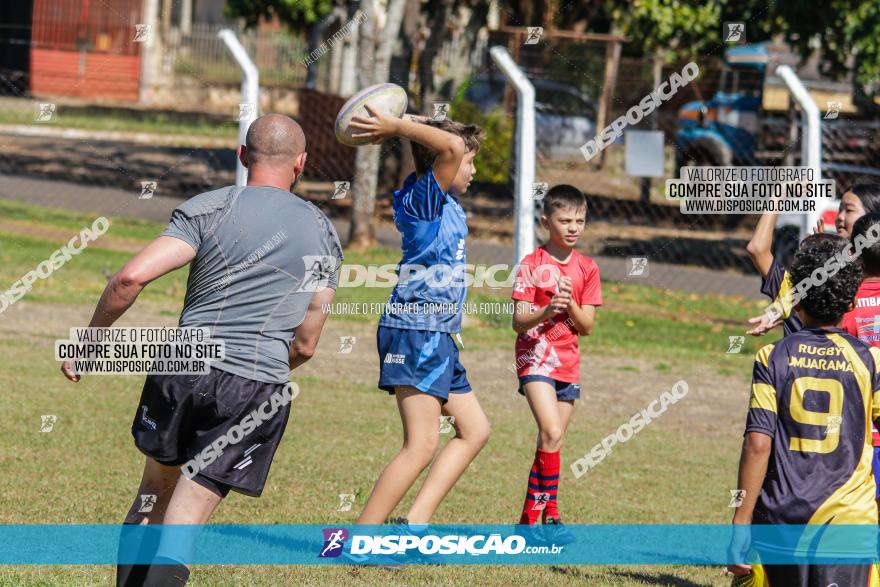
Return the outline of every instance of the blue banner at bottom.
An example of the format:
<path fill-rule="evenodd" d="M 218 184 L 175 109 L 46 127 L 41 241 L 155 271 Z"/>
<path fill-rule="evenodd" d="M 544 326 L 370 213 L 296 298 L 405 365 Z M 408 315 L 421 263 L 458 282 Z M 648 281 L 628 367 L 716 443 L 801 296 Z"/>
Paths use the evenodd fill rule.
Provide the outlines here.
<path fill-rule="evenodd" d="M 690 525 L 588 525 L 546 526 L 482 525 L 430 525 L 426 526 L 288 525 L 121 526 L 117 525 L 0 525 L 0 564 L 149 564 L 156 557 L 169 558 L 187 564 L 240 564 L 281 565 L 316 564 L 496 564 L 639 565 L 683 564 L 718 565 L 737 563 L 794 564 L 864 564 L 877 562 L 877 525 L 774 526 Z"/>

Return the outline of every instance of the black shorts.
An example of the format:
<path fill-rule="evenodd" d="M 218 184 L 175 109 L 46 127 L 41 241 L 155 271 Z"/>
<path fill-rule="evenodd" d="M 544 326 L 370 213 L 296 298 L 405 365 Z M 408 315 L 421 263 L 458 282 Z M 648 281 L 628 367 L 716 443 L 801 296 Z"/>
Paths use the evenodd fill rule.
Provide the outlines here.
<path fill-rule="evenodd" d="M 836 585 L 840 587 L 850 586 L 857 587 L 868 587 L 876 584 L 871 579 L 876 571 L 871 564 L 855 565 L 763 565 L 763 570 L 766 576 L 764 586 L 775 587 L 827 587 Z"/>
<path fill-rule="evenodd" d="M 198 477 L 207 478 L 223 491 L 225 486 L 249 496 L 259 496 L 266 482 L 273 457 L 283 435 L 290 413 L 290 403 L 295 395 L 293 384 L 267 383 L 244 378 L 212 367 L 209 373 L 202 375 L 173 374 L 147 376 L 132 427 L 135 444 L 141 452 L 167 466 L 181 466 L 184 475 L 199 481 Z M 207 487 L 212 483 L 199 482 Z"/>
<path fill-rule="evenodd" d="M 527 375 L 518 378 L 519 382 L 518 393 L 525 396 L 525 384 L 535 381 L 541 381 L 547 383 L 556 389 L 557 401 L 574 401 L 580 399 L 580 386 L 578 383 L 564 382 L 542 375 Z"/>

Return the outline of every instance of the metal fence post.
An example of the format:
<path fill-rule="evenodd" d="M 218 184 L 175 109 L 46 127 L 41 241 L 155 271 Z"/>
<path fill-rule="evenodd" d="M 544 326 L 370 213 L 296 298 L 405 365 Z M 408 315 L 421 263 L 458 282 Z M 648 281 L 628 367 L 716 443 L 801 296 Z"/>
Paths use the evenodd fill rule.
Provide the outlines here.
<path fill-rule="evenodd" d="M 517 91 L 516 158 L 515 195 L 515 252 L 514 265 L 518 264 L 522 258 L 534 250 L 534 209 L 533 190 L 535 175 L 535 91 L 532 84 L 510 56 L 506 49 L 500 46 L 495 46 L 490 49 L 490 55 Z"/>
<path fill-rule="evenodd" d="M 217 34 L 223 41 L 242 70 L 241 99 L 243 104 L 253 104 L 252 108 L 240 110 L 239 127 L 239 144 L 244 145 L 248 127 L 256 119 L 259 108 L 259 72 L 234 33 L 229 29 L 223 29 Z M 237 160 L 236 171 L 236 185 L 243 186 L 247 184 L 247 169 Z"/>
<path fill-rule="evenodd" d="M 776 70 L 776 74 L 783 79 L 793 98 L 801 108 L 802 112 L 803 130 L 801 141 L 801 166 L 813 168 L 816 180 L 821 179 L 822 149 L 821 121 L 819 110 L 809 93 L 792 68 L 787 65 L 780 65 Z M 811 227 L 815 226 L 819 218 L 819 213 L 815 211 L 802 215 L 802 221 L 800 231 L 800 241 L 808 235 Z"/>

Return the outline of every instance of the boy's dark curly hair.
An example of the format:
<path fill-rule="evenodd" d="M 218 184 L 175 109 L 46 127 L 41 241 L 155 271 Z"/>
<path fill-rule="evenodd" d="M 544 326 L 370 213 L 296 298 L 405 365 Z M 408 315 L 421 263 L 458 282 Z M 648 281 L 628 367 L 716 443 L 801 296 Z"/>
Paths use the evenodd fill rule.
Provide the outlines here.
<path fill-rule="evenodd" d="M 829 323 L 837 322 L 848 309 L 863 279 L 863 267 L 860 258 L 847 260 L 834 275 L 829 277 L 820 285 L 811 285 L 800 301 L 800 306 L 806 314 L 818 321 Z M 812 281 L 812 275 L 819 269 L 822 274 L 826 261 L 845 249 L 848 244 L 844 238 L 822 239 L 798 250 L 789 273 L 795 287 L 805 279 Z"/>
<path fill-rule="evenodd" d="M 861 257 L 863 261 L 866 276 L 876 277 L 880 275 L 880 242 L 876 242 L 870 246 L 864 248 L 861 252 Z M 853 224 L 852 233 L 853 243 L 859 235 L 867 241 L 870 240 L 869 232 L 876 232 L 871 230 L 872 226 L 880 223 L 880 214 L 876 213 L 864 215 Z"/>
<path fill-rule="evenodd" d="M 838 244 L 841 246 L 845 246 L 847 240 L 836 234 L 823 232 L 823 233 L 812 234 L 808 236 L 800 243 L 798 248 L 801 249 L 808 248 L 822 242 L 830 242 Z"/>

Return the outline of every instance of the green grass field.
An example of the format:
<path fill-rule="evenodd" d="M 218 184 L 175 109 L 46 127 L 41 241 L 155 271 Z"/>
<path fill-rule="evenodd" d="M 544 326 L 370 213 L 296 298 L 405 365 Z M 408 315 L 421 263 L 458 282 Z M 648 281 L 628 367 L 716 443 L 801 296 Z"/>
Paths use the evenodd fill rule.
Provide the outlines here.
<path fill-rule="evenodd" d="M 726 354 L 729 335 L 743 334 L 746 318 L 760 312 L 761 303 L 732 298 L 689 295 L 628 284 L 604 283 L 604 299 L 594 336 L 582 340 L 582 401 L 578 402 L 562 456 L 560 510 L 571 523 L 727 523 L 729 490 L 734 487 L 753 355 L 763 341 L 748 339 L 741 354 Z M 128 433 L 143 380 L 138 376 L 86 376 L 78 385 L 65 381 L 53 359 L 53 341 L 67 336 L 68 327 L 85 325 L 109 275 L 129 257 L 132 243 L 143 244 L 161 232 L 161 225 L 117 220 L 105 236 L 0 315 L 0 407 L 4 433 L 0 439 L 0 522 L 5 523 L 118 523 L 134 497 L 144 461 Z M 376 316 L 333 315 L 328 322 L 316 357 L 291 376 L 302 389 L 262 498 L 256 499 L 230 494 L 211 521 L 217 523 L 353 523 L 380 470 L 401 445 L 399 418 L 392 399 L 375 388 L 378 371 L 375 343 Z M 526 403 L 515 391 L 515 377 L 505 366 L 513 361 L 513 335 L 507 315 L 468 315 L 462 360 L 493 427 L 492 439 L 438 511 L 434 521 L 453 523 L 515 523 L 534 449 L 535 428 Z M 398 571 L 344 567 L 250 566 L 197 566 L 191 585 L 531 585 L 552 583 L 619 586 L 642 585 L 708 586 L 729 584 L 717 567 L 575 567 L 529 566 L 408 567 Z M 5 290 L 95 217 L 0 201 L 0 217 L 18 228 L 5 233 L 0 222 L 0 282 Z M 626 444 L 620 445 L 595 469 L 575 480 L 568 465 L 680 379 L 688 381 L 690 393 Z M 151 284 L 119 325 L 175 325 L 185 289 L 185 269 Z M 113 583 L 113 567 L 19 567 L 0 567 L 0 585 L 107 585 Z M 390 289 L 341 288 L 335 301 L 384 302 Z M 395 263 L 397 252 L 379 249 L 366 254 L 348 254 L 347 263 Z M 471 292 L 471 301 L 508 301 L 510 291 L 484 289 Z M 352 512 L 336 512 L 339 493 L 359 494 Z M 38 432 L 41 414 L 58 415 L 52 433 Z M 340 336 L 357 337 L 352 354 L 338 354 Z M 23 235 L 21 226 L 30 227 L 38 238 Z M 112 250 L 117 243 L 127 243 L 126 250 Z M 398 508 L 404 512 L 413 493 Z"/>
<path fill-rule="evenodd" d="M 228 120 L 218 124 L 217 120 L 192 115 L 188 116 L 151 111 L 145 111 L 141 117 L 132 112 L 108 109 L 96 111 L 74 106 L 59 105 L 55 120 L 48 122 L 36 122 L 33 101 L 13 101 L 7 100 L 0 110 L 0 124 L 14 124 L 83 129 L 94 131 L 113 131 L 136 132 L 221 138 L 227 138 L 234 142 L 238 132 L 238 124 L 234 120 L 234 112 L 230 111 Z"/>

